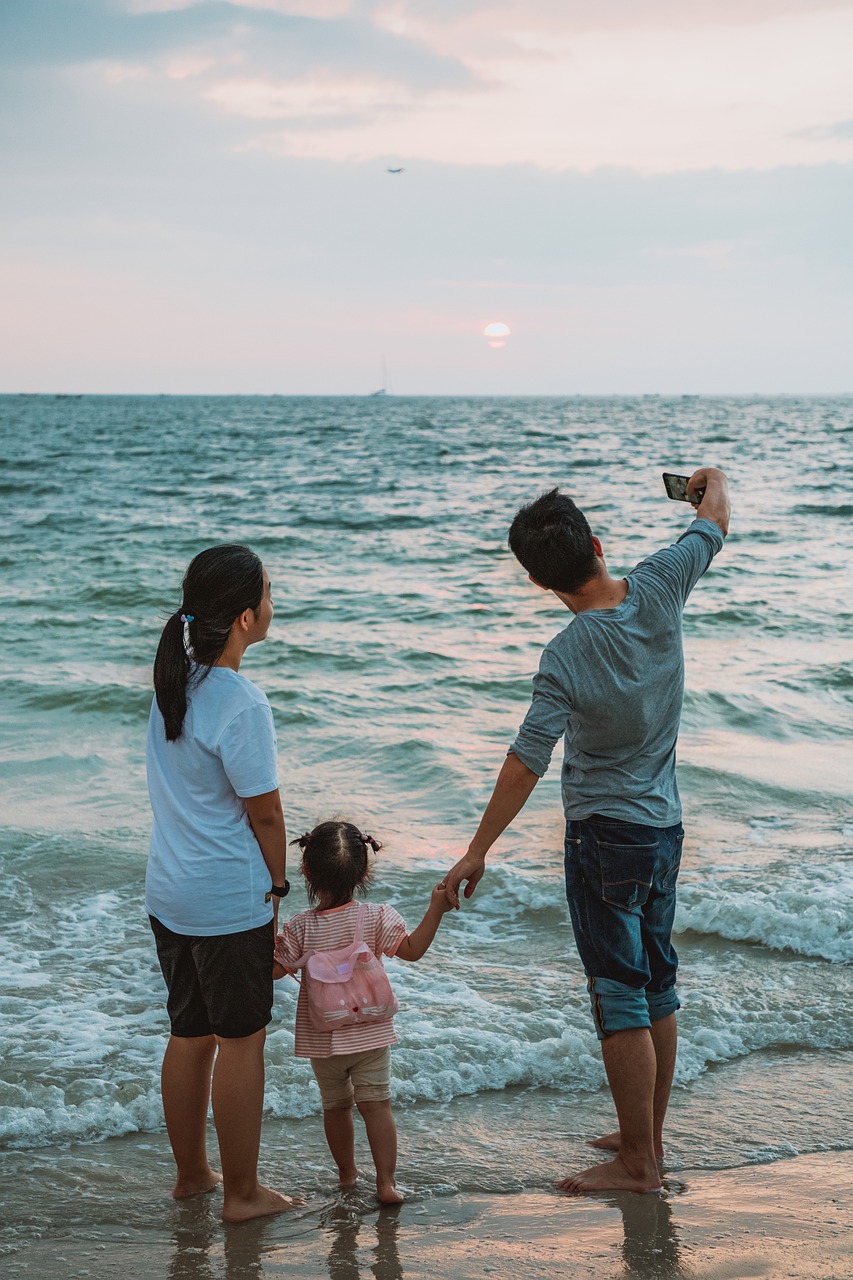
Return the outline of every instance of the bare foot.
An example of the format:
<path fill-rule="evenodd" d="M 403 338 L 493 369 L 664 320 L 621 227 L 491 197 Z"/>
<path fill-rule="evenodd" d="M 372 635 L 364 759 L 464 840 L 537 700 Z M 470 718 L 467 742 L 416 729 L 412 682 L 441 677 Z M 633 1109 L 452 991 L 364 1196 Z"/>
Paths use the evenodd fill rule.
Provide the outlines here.
<path fill-rule="evenodd" d="M 614 1160 L 590 1167 L 578 1174 L 563 1180 L 556 1185 L 558 1189 L 571 1194 L 579 1194 L 619 1190 L 646 1193 L 660 1190 L 662 1185 L 656 1165 L 648 1168 L 640 1165 L 627 1166 L 618 1154 Z"/>
<path fill-rule="evenodd" d="M 343 1188 L 350 1188 L 356 1184 L 358 1179 L 358 1171 L 354 1164 L 348 1168 L 339 1168 L 339 1185 Z"/>
<path fill-rule="evenodd" d="M 621 1147 L 621 1135 L 619 1130 L 603 1135 L 595 1139 L 587 1141 L 587 1145 L 597 1149 L 618 1152 Z M 655 1147 L 655 1155 L 658 1160 L 664 1159 L 664 1150 L 661 1144 Z"/>
<path fill-rule="evenodd" d="M 398 1191 L 393 1182 L 381 1183 L 377 1180 L 377 1199 L 383 1204 L 390 1205 L 403 1203 L 404 1199 L 404 1195 Z"/>
<path fill-rule="evenodd" d="M 209 1168 L 205 1173 L 194 1178 L 178 1179 L 172 1193 L 173 1198 L 180 1200 L 209 1192 L 222 1183 L 223 1179 L 221 1174 Z"/>
<path fill-rule="evenodd" d="M 276 1214 L 304 1205 L 304 1199 L 296 1197 L 288 1197 L 269 1188 L 259 1184 L 255 1193 L 250 1199 L 240 1199 L 236 1197 L 227 1198 L 223 1210 L 223 1220 L 230 1222 L 242 1222 L 264 1216 Z"/>

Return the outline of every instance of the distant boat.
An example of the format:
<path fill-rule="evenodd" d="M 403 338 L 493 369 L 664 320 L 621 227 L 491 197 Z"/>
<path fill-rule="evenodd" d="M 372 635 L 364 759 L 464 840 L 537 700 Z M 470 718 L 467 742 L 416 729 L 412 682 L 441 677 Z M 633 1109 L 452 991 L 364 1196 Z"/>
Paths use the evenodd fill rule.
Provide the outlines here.
<path fill-rule="evenodd" d="M 401 174 L 405 172 L 404 167 L 391 168 L 389 167 L 386 171 L 390 174 Z"/>
<path fill-rule="evenodd" d="M 387 371 L 385 358 L 383 356 L 381 371 L 381 380 L 382 384 L 380 388 L 367 394 L 370 398 L 385 396 L 388 394 L 387 385 Z"/>

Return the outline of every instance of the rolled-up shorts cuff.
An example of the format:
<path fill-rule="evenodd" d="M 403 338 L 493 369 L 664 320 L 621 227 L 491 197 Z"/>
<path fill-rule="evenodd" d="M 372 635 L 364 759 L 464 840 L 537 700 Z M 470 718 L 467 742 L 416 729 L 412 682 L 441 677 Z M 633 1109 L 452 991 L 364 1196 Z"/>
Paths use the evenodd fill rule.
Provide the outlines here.
<path fill-rule="evenodd" d="M 648 1006 L 650 1020 L 653 1024 L 673 1014 L 682 1006 L 673 987 L 661 992 L 645 991 L 645 996 Z"/>
<path fill-rule="evenodd" d="M 600 1040 L 620 1031 L 648 1027 L 675 1012 L 682 1007 L 673 987 L 662 992 L 652 992 L 645 988 L 633 988 L 610 978 L 588 976 L 588 990 L 597 1035 Z"/>

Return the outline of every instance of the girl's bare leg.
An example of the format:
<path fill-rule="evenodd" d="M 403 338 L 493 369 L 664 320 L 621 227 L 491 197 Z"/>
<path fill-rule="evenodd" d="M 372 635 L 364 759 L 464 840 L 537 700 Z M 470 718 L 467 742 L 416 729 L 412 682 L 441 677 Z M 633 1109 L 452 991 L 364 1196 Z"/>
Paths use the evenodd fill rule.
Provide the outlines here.
<path fill-rule="evenodd" d="M 358 1108 L 364 1120 L 376 1171 L 377 1197 L 384 1204 L 402 1203 L 404 1197 L 395 1187 L 395 1177 L 397 1150 L 397 1132 L 390 1101 L 377 1102 L 358 1102 Z"/>
<path fill-rule="evenodd" d="M 338 1168 L 341 1187 L 349 1187 L 355 1184 L 358 1174 L 355 1162 L 354 1145 L 354 1130 L 352 1106 L 323 1111 L 325 1136 L 332 1156 Z"/>
<path fill-rule="evenodd" d="M 257 1175 L 264 1090 L 264 1057 L 265 1029 L 253 1035 L 237 1039 L 217 1038 L 218 1051 L 213 1073 L 212 1100 L 223 1171 L 224 1187 L 223 1217 L 228 1221 L 242 1221 L 283 1211 L 305 1202 L 299 1199 L 290 1198 L 259 1183 Z"/>
<path fill-rule="evenodd" d="M 215 1037 L 211 1035 L 198 1037 L 170 1037 L 162 1064 L 161 1083 L 164 1114 L 169 1139 L 177 1167 L 177 1178 L 172 1194 L 177 1200 L 212 1190 L 223 1178 L 210 1167 L 206 1149 L 206 1127 L 211 1088 L 211 1076 L 216 1045 Z"/>

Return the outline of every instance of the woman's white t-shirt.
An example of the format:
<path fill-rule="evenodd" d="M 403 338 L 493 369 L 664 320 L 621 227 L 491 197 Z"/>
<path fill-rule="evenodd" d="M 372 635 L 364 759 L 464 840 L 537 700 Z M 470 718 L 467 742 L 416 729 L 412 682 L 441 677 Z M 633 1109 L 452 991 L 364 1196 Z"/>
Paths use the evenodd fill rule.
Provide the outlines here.
<path fill-rule="evenodd" d="M 276 741 L 271 709 L 262 690 L 228 667 L 212 667 L 199 683 L 190 683 L 182 735 L 173 742 L 166 741 L 164 721 L 155 698 L 150 715 L 147 743 L 147 771 L 153 823 L 146 878 L 146 910 L 175 933 L 196 936 L 224 935 L 263 926 L 272 918 L 271 877 L 247 816 L 245 799 L 278 789 Z"/>

